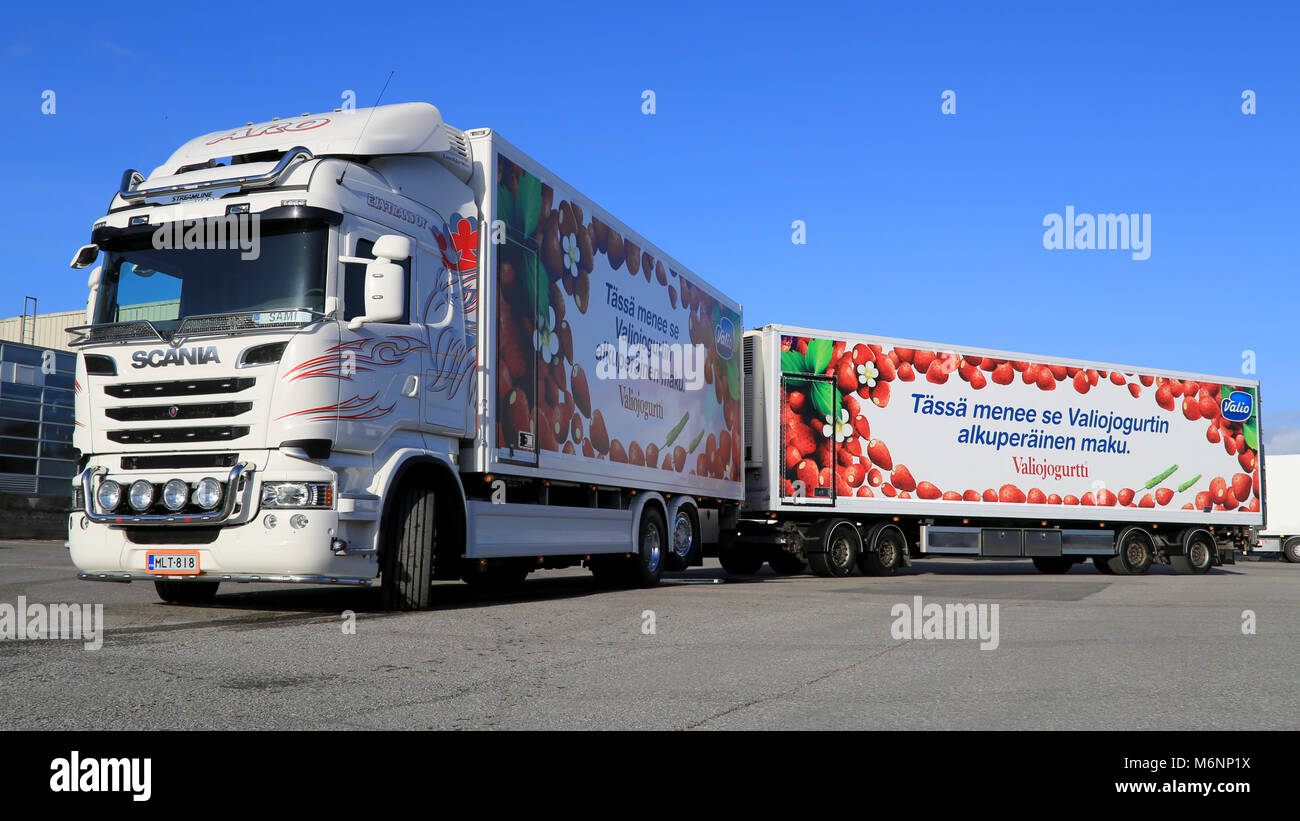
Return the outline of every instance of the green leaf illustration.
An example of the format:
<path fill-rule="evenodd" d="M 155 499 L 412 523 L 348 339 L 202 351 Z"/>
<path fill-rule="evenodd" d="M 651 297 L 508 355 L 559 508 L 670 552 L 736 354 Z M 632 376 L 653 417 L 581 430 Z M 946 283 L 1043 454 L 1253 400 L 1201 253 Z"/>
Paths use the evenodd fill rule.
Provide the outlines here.
<path fill-rule="evenodd" d="M 541 208 L 541 180 L 530 173 L 524 173 L 519 180 L 517 210 L 523 233 L 527 236 L 532 236 L 536 229 L 540 216 Z"/>
<path fill-rule="evenodd" d="M 543 283 L 546 279 L 537 254 L 529 250 L 524 250 L 528 289 L 532 302 L 536 309 L 538 317 L 546 317 L 549 305 L 549 289 L 543 287 Z"/>
<path fill-rule="evenodd" d="M 812 399 L 818 414 L 824 417 L 829 416 L 833 417 L 838 413 L 839 401 L 835 388 L 827 382 L 815 382 L 812 387 Z"/>
<path fill-rule="evenodd" d="M 515 201 L 508 188 L 504 183 L 499 183 L 497 194 L 497 217 L 502 220 L 509 226 L 517 226 L 517 220 L 515 212 Z"/>
<path fill-rule="evenodd" d="M 1253 418 L 1243 424 L 1243 437 L 1246 444 L 1251 450 L 1258 452 L 1258 436 L 1256 419 L 1252 417 Z"/>
<path fill-rule="evenodd" d="M 809 342 L 807 348 L 807 358 L 810 373 L 822 374 L 830 363 L 833 350 L 833 343 L 828 340 L 817 339 Z"/>
<path fill-rule="evenodd" d="M 782 351 L 781 358 L 781 369 L 783 373 L 807 373 L 808 369 L 805 356 L 796 350 Z"/>

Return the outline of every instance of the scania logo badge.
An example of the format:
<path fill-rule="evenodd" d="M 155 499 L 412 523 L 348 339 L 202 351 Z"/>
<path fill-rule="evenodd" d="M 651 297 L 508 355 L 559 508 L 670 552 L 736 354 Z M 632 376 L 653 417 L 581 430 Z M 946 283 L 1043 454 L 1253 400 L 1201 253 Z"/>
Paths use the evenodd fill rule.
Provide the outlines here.
<path fill-rule="evenodd" d="M 179 411 L 178 406 L 174 405 L 168 408 L 169 417 L 174 418 L 176 417 Z"/>

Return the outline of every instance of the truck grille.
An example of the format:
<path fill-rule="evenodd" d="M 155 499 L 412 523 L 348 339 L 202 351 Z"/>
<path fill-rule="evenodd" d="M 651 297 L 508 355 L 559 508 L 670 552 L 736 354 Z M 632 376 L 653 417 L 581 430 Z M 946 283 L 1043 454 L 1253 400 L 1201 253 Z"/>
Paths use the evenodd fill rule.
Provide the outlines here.
<path fill-rule="evenodd" d="M 118 421 L 139 421 L 184 420 L 223 418 L 236 416 L 251 410 L 253 402 L 225 402 L 219 403 L 181 405 L 133 406 L 109 408 L 105 412 L 109 418 Z"/>
<path fill-rule="evenodd" d="M 217 467 L 228 468 L 236 464 L 236 453 L 198 453 L 196 454 L 123 456 L 120 461 L 121 469 L 125 471 L 146 470 L 161 470 Z"/>
<path fill-rule="evenodd" d="M 103 388 L 107 395 L 117 398 L 145 398 L 237 393 L 247 389 L 255 384 L 255 377 L 229 377 L 224 378 L 107 385 Z"/>
<path fill-rule="evenodd" d="M 250 430 L 249 426 L 210 426 L 206 427 L 183 427 L 156 429 L 111 430 L 106 435 L 108 439 L 120 444 L 156 444 L 231 441 L 247 435 Z"/>

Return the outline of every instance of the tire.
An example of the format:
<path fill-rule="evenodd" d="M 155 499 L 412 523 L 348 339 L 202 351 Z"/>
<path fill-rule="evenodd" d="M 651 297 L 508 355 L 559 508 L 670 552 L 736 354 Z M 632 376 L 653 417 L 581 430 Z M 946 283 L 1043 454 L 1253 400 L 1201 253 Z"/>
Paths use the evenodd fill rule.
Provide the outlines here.
<path fill-rule="evenodd" d="M 406 484 L 399 490 L 389 522 L 384 532 L 380 555 L 381 575 L 381 598 L 383 609 L 405 611 L 426 609 L 431 605 L 432 589 L 432 568 L 436 535 L 435 498 L 432 490 L 415 484 Z"/>
<path fill-rule="evenodd" d="M 1300 563 L 1300 537 L 1293 537 L 1285 542 L 1282 548 L 1281 555 L 1286 561 L 1294 563 Z"/>
<path fill-rule="evenodd" d="M 891 525 L 873 528 L 869 535 L 867 548 L 860 552 L 857 561 L 858 568 L 864 575 L 875 576 L 890 576 L 902 565 L 906 548 L 905 538 L 899 529 Z"/>
<path fill-rule="evenodd" d="M 844 520 L 837 520 L 826 527 L 821 551 L 809 554 L 809 563 L 815 575 L 826 577 L 846 577 L 852 573 L 862 549 L 861 538 L 855 525 L 851 522 Z"/>
<path fill-rule="evenodd" d="M 764 560 L 760 551 L 756 548 L 730 547 L 720 549 L 718 557 L 723 569 L 730 575 L 747 576 L 755 575 L 762 567 Z"/>
<path fill-rule="evenodd" d="M 663 515 L 657 507 L 646 506 L 641 513 L 636 552 L 632 557 L 631 578 L 632 583 L 640 587 L 651 587 L 659 584 L 666 556 L 669 551 L 668 531 Z"/>
<path fill-rule="evenodd" d="M 1110 565 L 1110 561 L 1111 557 L 1095 556 L 1092 559 L 1094 565 L 1099 572 L 1105 575 L 1115 575 Z"/>
<path fill-rule="evenodd" d="M 1061 574 L 1068 573 L 1074 564 L 1073 560 L 1069 558 L 1059 557 L 1034 557 L 1032 561 L 1036 569 L 1045 574 Z"/>
<path fill-rule="evenodd" d="M 169 603 L 185 605 L 204 605 L 212 603 L 219 586 L 219 582 L 185 582 L 157 580 L 155 584 L 156 593 L 161 600 Z"/>
<path fill-rule="evenodd" d="M 1116 540 L 1116 555 L 1108 559 L 1108 564 L 1115 575 L 1138 575 L 1146 573 L 1150 568 L 1154 560 L 1154 544 L 1149 535 L 1141 527 L 1132 527 L 1122 530 Z"/>
<path fill-rule="evenodd" d="M 681 505 L 674 514 L 672 525 L 668 530 L 669 540 L 665 565 L 667 570 L 683 570 L 698 563 L 701 551 L 700 536 L 700 529 L 694 509 L 688 505 Z"/>
<path fill-rule="evenodd" d="M 803 557 L 782 549 L 778 548 L 769 555 L 768 564 L 777 575 L 798 575 L 803 573 L 807 566 L 807 562 Z"/>
<path fill-rule="evenodd" d="M 1184 552 L 1178 555 L 1170 556 L 1170 564 L 1177 573 L 1191 575 L 1200 575 L 1208 573 L 1213 564 L 1214 546 L 1213 537 L 1204 531 L 1196 531 L 1184 539 Z"/>

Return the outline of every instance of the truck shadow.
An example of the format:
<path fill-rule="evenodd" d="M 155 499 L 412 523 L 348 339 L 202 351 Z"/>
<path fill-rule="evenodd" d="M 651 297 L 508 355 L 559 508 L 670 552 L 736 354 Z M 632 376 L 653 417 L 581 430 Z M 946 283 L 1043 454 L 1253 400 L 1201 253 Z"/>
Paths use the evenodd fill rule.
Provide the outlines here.
<path fill-rule="evenodd" d="M 328 586 L 276 587 L 260 587 L 228 585 L 222 588 L 212 603 L 202 609 L 219 610 L 336 614 L 349 610 L 359 613 L 384 614 L 379 588 L 349 588 Z M 476 608 L 512 602 L 568 599 L 631 592 L 637 589 L 604 586 L 588 573 L 572 575 L 530 577 L 521 586 L 500 590 L 485 590 L 457 581 L 434 582 L 431 611 Z M 666 574 L 661 583 L 665 587 L 779 581 L 781 576 L 729 578 L 721 571 L 704 571 Z"/>
<path fill-rule="evenodd" d="M 892 578 L 945 577 L 944 581 L 958 581 L 963 577 L 1045 577 L 1028 562 L 998 562 L 969 560 L 941 561 L 931 560 L 900 569 L 891 577 L 850 576 L 839 579 L 818 578 L 807 571 L 794 575 L 779 575 L 766 568 L 750 576 L 733 576 L 718 568 L 700 568 L 664 575 L 661 587 L 710 586 L 724 584 L 782 584 L 816 582 L 878 583 L 886 590 Z M 264 612 L 339 614 L 348 609 L 357 613 L 384 614 L 379 588 L 348 588 L 321 586 L 252 588 L 231 586 L 222 590 L 207 609 Z M 515 602 L 573 599 L 637 591 L 633 588 L 610 588 L 586 573 L 557 576 L 533 576 L 517 587 L 503 590 L 483 590 L 458 581 L 435 582 L 431 611 L 476 608 Z M 1129 578 L 1103 575 L 1089 563 L 1073 567 L 1069 573 L 1049 578 L 1056 580 L 1085 577 L 1121 584 Z M 1148 576 L 1177 576 L 1171 567 L 1159 565 L 1148 571 Z M 1208 575 L 1242 575 L 1229 566 L 1212 568 Z"/>

